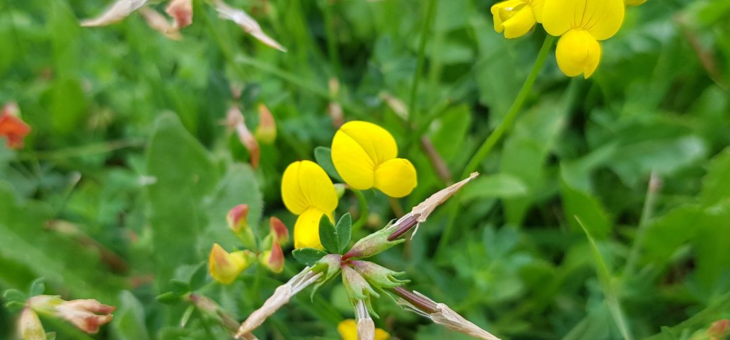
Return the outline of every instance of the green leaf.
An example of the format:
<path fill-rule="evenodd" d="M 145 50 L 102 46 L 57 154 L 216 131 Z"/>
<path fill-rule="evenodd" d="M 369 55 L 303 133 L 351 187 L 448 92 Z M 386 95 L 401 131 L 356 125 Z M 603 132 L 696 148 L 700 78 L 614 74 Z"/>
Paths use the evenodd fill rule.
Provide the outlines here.
<path fill-rule="evenodd" d="M 336 232 L 338 240 L 339 246 L 339 253 L 343 254 L 347 248 L 351 239 L 352 227 L 352 218 L 350 213 L 345 213 L 340 219 L 337 223 L 336 228 Z"/>
<path fill-rule="evenodd" d="M 15 289 L 8 289 L 10 290 L 6 290 L 3 294 L 3 300 L 10 301 L 14 301 L 25 302 L 25 300 L 29 297 L 19 290 Z"/>
<path fill-rule="evenodd" d="M 144 307 L 132 293 L 128 291 L 121 291 L 119 299 L 120 303 L 114 314 L 114 318 L 111 324 L 112 332 L 116 335 L 115 339 L 124 340 L 147 340 L 149 337 L 145 321 L 145 314 Z"/>
<path fill-rule="evenodd" d="M 730 226 L 730 199 L 726 199 L 723 203 L 705 209 L 703 216 L 687 227 L 696 228 L 696 234 L 692 242 L 696 258 L 696 270 L 695 274 L 698 282 L 708 300 L 717 295 L 727 292 L 730 288 L 730 284 L 728 268 L 730 268 Z"/>
<path fill-rule="evenodd" d="M 203 262 L 199 266 L 197 270 L 192 274 L 190 281 L 190 291 L 194 291 L 200 288 L 207 282 L 207 278 L 208 272 L 207 263 Z"/>
<path fill-rule="evenodd" d="M 329 176 L 338 181 L 343 182 L 337 171 L 333 163 L 331 156 L 331 149 L 326 147 L 320 147 L 315 148 L 314 152 L 315 158 L 318 164 L 326 171 Z"/>
<path fill-rule="evenodd" d="M 730 193 L 730 148 L 726 148 L 722 153 L 713 158 L 710 164 L 707 176 L 703 179 L 703 189 L 700 195 L 700 199 L 703 205 L 708 206 L 714 205 L 724 199 L 728 198 L 728 193 Z"/>
<path fill-rule="evenodd" d="M 31 285 L 29 291 L 29 296 L 35 296 L 43 294 L 45 290 L 45 278 L 37 278 L 39 279 L 34 280 Z"/>
<path fill-rule="evenodd" d="M 569 185 L 564 179 L 561 183 L 561 196 L 563 200 L 565 214 L 571 225 L 576 231 L 582 228 L 573 216 L 580 216 L 581 219 L 590 230 L 592 236 L 601 239 L 605 238 L 610 232 L 612 228 L 611 223 L 605 213 L 603 208 L 597 199 L 588 193 L 575 189 Z"/>
<path fill-rule="evenodd" d="M 511 198 L 523 196 L 528 193 L 527 187 L 518 177 L 505 173 L 495 174 L 497 175 L 485 176 L 481 176 L 473 181 L 462 189 L 460 196 L 462 202 L 469 202 L 477 200 L 496 198 Z"/>
<path fill-rule="evenodd" d="M 170 291 L 165 293 L 164 293 L 157 296 L 156 299 L 159 302 L 165 304 L 173 304 L 181 301 L 181 296 L 180 296 L 174 292 Z"/>
<path fill-rule="evenodd" d="M 198 240 L 202 229 L 207 223 L 201 202 L 203 197 L 212 191 L 218 181 L 219 175 L 215 165 L 207 152 L 194 137 L 187 132 L 175 115 L 167 114 L 159 118 L 147 152 L 147 170 L 149 175 L 155 178 L 156 182 L 148 187 L 152 213 L 151 222 L 153 233 L 154 259 L 157 271 L 157 282 L 169 282 L 175 268 L 182 264 L 198 264 L 204 257 L 202 252 L 191 251 Z"/>
<path fill-rule="evenodd" d="M 579 215 L 573 216 L 584 232 L 588 240 L 594 257 L 600 285 L 603 291 L 606 302 L 620 332 L 625 340 L 633 340 L 619 300 L 614 288 L 610 271 L 591 233 L 589 228 L 585 225 Z"/>
<path fill-rule="evenodd" d="M 191 291 L 189 282 L 179 279 L 173 279 L 170 281 L 170 285 L 172 288 L 173 292 L 177 294 L 178 295 L 182 295 L 187 293 Z"/>
<path fill-rule="evenodd" d="M 297 249 L 292 252 L 292 254 L 297 261 L 307 266 L 312 266 L 328 253 L 317 249 L 311 248 L 303 248 L 301 249 Z"/>
<path fill-rule="evenodd" d="M 319 231 L 320 241 L 327 251 L 334 254 L 340 252 L 339 239 L 337 233 L 337 231 L 327 215 L 323 215 L 320 220 Z"/>

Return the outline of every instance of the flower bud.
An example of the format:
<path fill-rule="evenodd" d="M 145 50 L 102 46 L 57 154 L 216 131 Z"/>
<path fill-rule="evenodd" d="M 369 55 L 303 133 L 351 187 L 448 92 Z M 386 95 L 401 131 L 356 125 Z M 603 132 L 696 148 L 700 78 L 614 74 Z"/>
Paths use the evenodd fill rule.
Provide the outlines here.
<path fill-rule="evenodd" d="M 259 260 L 261 264 L 262 264 L 271 271 L 275 273 L 282 273 L 284 266 L 284 255 L 281 246 L 278 242 L 273 242 L 270 250 L 265 251 L 261 253 Z"/>
<path fill-rule="evenodd" d="M 379 288 L 394 288 L 402 285 L 406 283 L 410 280 L 400 280 L 395 277 L 404 274 L 403 272 L 396 272 L 389 269 L 368 261 L 351 261 L 350 265 L 368 281 L 372 285 Z"/>
<path fill-rule="evenodd" d="M 230 210 L 227 215 L 228 226 L 247 248 L 255 248 L 256 242 L 253 232 L 249 226 L 247 219 L 249 210 L 249 206 L 246 204 L 240 204 Z"/>
<path fill-rule="evenodd" d="M 221 284 L 230 284 L 250 265 L 252 254 L 248 251 L 239 251 L 231 253 L 226 252 L 219 244 L 215 243 L 209 255 L 209 271 L 212 277 Z"/>
<path fill-rule="evenodd" d="M 112 317 L 111 312 L 115 311 L 115 307 L 102 304 L 96 300 L 90 299 L 74 300 L 64 302 L 56 308 L 58 314 L 64 319 L 83 331 L 90 334 L 94 334 L 99 331 L 99 327 L 111 321 Z"/>
<path fill-rule="evenodd" d="M 344 255 L 342 259 L 359 258 L 368 258 L 386 250 L 404 241 L 403 239 L 399 239 L 390 241 L 388 239 L 390 235 L 394 230 L 390 228 L 386 227 L 363 238 L 356 242 L 349 252 Z"/>
<path fill-rule="evenodd" d="M 274 237 L 274 238 L 280 245 L 284 245 L 288 243 L 289 239 L 289 232 L 285 224 L 278 218 L 272 216 L 270 219 L 270 225 L 271 233 Z"/>
<path fill-rule="evenodd" d="M 264 144 L 273 144 L 276 139 L 277 135 L 277 131 L 276 122 L 272 114 L 265 104 L 259 104 L 258 106 L 259 120 L 259 124 L 256 130 L 255 135 L 256 139 L 260 142 Z"/>
<path fill-rule="evenodd" d="M 344 194 L 346 189 L 346 185 L 341 183 L 336 183 L 338 184 L 334 184 L 336 194 L 339 200 L 340 199 L 342 198 Z"/>
<path fill-rule="evenodd" d="M 165 11 L 169 16 L 173 18 L 174 22 L 174 28 L 178 30 L 188 26 L 192 23 L 193 19 L 193 7 L 192 0 L 172 0 L 166 8 Z"/>
<path fill-rule="evenodd" d="M 357 300 L 369 301 L 371 296 L 375 297 L 379 297 L 379 294 L 372 288 L 361 274 L 348 266 L 342 266 L 342 280 L 349 297 L 354 305 Z"/>
<path fill-rule="evenodd" d="M 724 339 L 728 335 L 730 335 L 730 320 L 726 319 L 722 319 L 717 321 L 713 323 L 709 329 L 708 328 L 707 335 L 712 339 Z"/>
<path fill-rule="evenodd" d="M 22 340 L 46 340 L 46 334 L 42 324 L 36 312 L 27 306 L 22 312 L 19 321 L 18 330 L 19 328 L 19 334 Z"/>
<path fill-rule="evenodd" d="M 250 157 L 250 161 L 252 168 L 256 169 L 258 167 L 260 156 L 260 148 L 256 139 L 247 127 L 245 123 L 245 118 L 238 107 L 232 106 L 229 110 L 227 114 L 226 124 L 231 128 L 235 130 L 238 137 L 243 146 L 249 151 Z"/>
<path fill-rule="evenodd" d="M 7 140 L 7 147 L 11 149 L 18 149 L 22 148 L 24 144 L 23 140 L 26 135 L 30 133 L 31 129 L 25 122 L 18 117 L 19 111 L 17 104 L 11 102 L 4 106 L 0 115 L 0 137 L 5 137 Z"/>

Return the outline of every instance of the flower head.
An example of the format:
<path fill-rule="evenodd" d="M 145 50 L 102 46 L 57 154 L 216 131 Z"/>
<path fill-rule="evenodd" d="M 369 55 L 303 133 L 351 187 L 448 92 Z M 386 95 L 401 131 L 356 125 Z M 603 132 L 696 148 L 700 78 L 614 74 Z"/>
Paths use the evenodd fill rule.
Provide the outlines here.
<path fill-rule="evenodd" d="M 585 78 L 590 77 L 596 70 L 600 62 L 602 51 L 599 41 L 608 39 L 617 33 L 623 23 L 625 12 L 625 6 L 623 0 L 545 0 L 543 19 L 543 25 L 547 32 L 554 36 L 561 36 L 557 47 L 556 56 L 558 64 L 563 73 L 570 77 L 574 77 L 583 74 Z"/>
<path fill-rule="evenodd" d="M 496 4 L 492 6 L 491 11 L 494 22 L 494 28 L 497 33 L 504 33 L 505 38 L 511 39 L 521 37 L 530 31 L 536 24 L 542 22 L 542 13 L 545 0 L 507 0 Z"/>
<path fill-rule="evenodd" d="M 250 265 L 252 256 L 249 251 L 239 251 L 231 253 L 226 252 L 219 244 L 215 243 L 209 255 L 209 271 L 212 277 L 221 284 L 230 284 Z"/>
<path fill-rule="evenodd" d="M 282 198 L 287 209 L 294 214 L 299 216 L 294 227 L 294 245 L 296 249 L 309 247 L 323 250 L 319 237 L 319 224 L 322 216 L 326 215 L 334 222 L 333 213 L 338 204 L 337 197 L 333 183 L 322 168 L 314 162 L 308 161 L 297 161 L 288 166 L 283 175 L 282 182 Z"/>
<path fill-rule="evenodd" d="M 9 103 L 5 105 L 0 113 L 0 137 L 5 137 L 7 140 L 7 147 L 13 149 L 18 149 L 23 147 L 23 139 L 30 132 L 31 128 L 17 116 L 19 112 L 17 104 L 13 103 Z"/>
<path fill-rule="evenodd" d="M 352 187 L 359 190 L 365 190 L 375 187 L 389 196 L 398 198 L 410 194 L 417 184 L 417 176 L 415 168 L 407 159 L 397 158 L 398 152 L 397 145 L 392 135 L 380 126 L 371 123 L 360 121 L 352 121 L 343 125 L 335 135 L 332 144 L 332 161 L 337 171 L 345 182 Z"/>
<path fill-rule="evenodd" d="M 338 332 L 342 338 L 342 340 L 358 340 L 357 326 L 357 322 L 353 319 L 347 319 L 340 322 L 337 328 Z M 374 340 L 387 340 L 390 338 L 390 334 L 382 329 L 376 327 L 375 332 Z"/>

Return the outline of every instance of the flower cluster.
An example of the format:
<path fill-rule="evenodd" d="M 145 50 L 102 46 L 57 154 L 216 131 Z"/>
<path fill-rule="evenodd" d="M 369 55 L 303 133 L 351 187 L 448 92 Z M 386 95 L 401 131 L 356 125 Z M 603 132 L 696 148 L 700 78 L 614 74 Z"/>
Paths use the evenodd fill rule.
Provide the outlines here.
<path fill-rule="evenodd" d="M 227 216 L 227 220 L 229 228 L 247 249 L 232 252 L 228 252 L 218 244 L 214 244 L 209 255 L 208 268 L 211 275 L 216 281 L 222 284 L 230 284 L 246 269 L 258 260 L 267 269 L 275 273 L 280 273 L 284 267 L 284 254 L 282 248 L 289 240 L 288 228 L 276 216 L 269 219 L 270 233 L 261 242 L 257 242 L 257 238 L 249 226 L 247 219 L 249 206 L 245 204 L 241 204 L 230 210 Z M 255 252 L 250 249 L 261 249 Z"/>
<path fill-rule="evenodd" d="M 504 33 L 506 38 L 511 39 L 523 36 L 531 30 L 537 23 L 541 23 L 548 34 L 560 37 L 556 52 L 556 57 L 559 67 L 566 76 L 573 77 L 583 74 L 585 78 L 589 78 L 596 70 L 600 62 L 602 53 L 600 41 L 606 40 L 614 36 L 623 24 L 625 12 L 625 6 L 638 6 L 647 0 L 507 0 L 494 5 L 491 10 L 494 20 L 494 28 L 497 33 Z"/>
<path fill-rule="evenodd" d="M 398 156 L 397 142 L 388 131 L 377 125 L 361 121 L 352 121 L 341 126 L 334 136 L 331 147 L 331 161 L 337 173 L 351 189 L 358 190 L 377 189 L 391 197 L 403 197 L 411 193 L 417 185 L 417 173 L 411 162 Z M 296 249 L 308 248 L 323 249 L 319 234 L 320 219 L 326 215 L 334 223 L 333 211 L 338 207 L 338 197 L 333 182 L 321 166 L 311 161 L 297 161 L 288 166 L 283 175 L 281 191 L 284 203 L 288 210 L 298 216 L 294 229 L 294 245 Z"/>

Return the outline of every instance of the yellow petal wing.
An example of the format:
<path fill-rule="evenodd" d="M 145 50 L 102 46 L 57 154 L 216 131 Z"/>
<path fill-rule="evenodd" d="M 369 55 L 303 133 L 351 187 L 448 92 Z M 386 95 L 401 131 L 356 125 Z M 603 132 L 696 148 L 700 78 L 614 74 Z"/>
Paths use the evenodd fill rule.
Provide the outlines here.
<path fill-rule="evenodd" d="M 343 340 L 358 340 L 357 331 L 357 324 L 355 320 L 351 319 L 347 319 L 340 322 L 337 328 L 338 332 Z"/>
<path fill-rule="evenodd" d="M 282 180 L 282 198 L 286 207 L 293 213 L 298 215 L 313 207 L 323 211 L 334 211 L 338 203 L 334 185 L 325 172 L 320 166 L 313 162 L 309 161 L 299 161 L 291 164 L 285 171 Z"/>
<path fill-rule="evenodd" d="M 591 33 L 598 40 L 604 40 L 609 38 L 615 34 L 619 29 L 623 22 L 625 11 L 623 0 L 545 0 L 542 17 L 544 27 L 549 34 L 556 36 L 562 35 L 572 29 L 584 29 Z"/>
<path fill-rule="evenodd" d="M 307 248 L 324 249 L 319 238 L 319 225 L 321 218 L 325 213 L 315 208 L 310 208 L 300 215 L 297 220 L 294 227 L 294 245 L 295 249 Z M 327 213 L 327 215 L 334 224 L 334 220 L 331 212 Z"/>
<path fill-rule="evenodd" d="M 559 40 L 556 52 L 556 56 L 558 64 L 563 73 L 570 77 L 574 77 L 584 73 L 585 79 L 591 76 L 598 67 L 602 53 L 600 44 L 591 34 L 584 30 L 570 30 L 564 35 Z"/>
<path fill-rule="evenodd" d="M 388 161 L 378 166 L 375 172 L 375 187 L 390 197 L 403 197 L 411 193 L 413 189 L 417 186 L 417 174 L 415 169 L 411 162 L 405 159 L 397 158 Z"/>
<path fill-rule="evenodd" d="M 599 41 L 608 39 L 615 35 L 623 24 L 625 13 L 625 5 L 623 0 L 588 0 L 588 8 L 591 14 L 587 13 L 584 15 L 583 22 L 584 27 Z"/>
<path fill-rule="evenodd" d="M 528 33 L 536 24 L 535 14 L 530 6 L 524 5 L 523 7 L 516 11 L 512 17 L 505 21 L 504 21 L 502 25 L 504 29 L 505 38 L 512 39 L 520 37 Z"/>
<path fill-rule="evenodd" d="M 395 140 L 389 132 L 378 125 L 361 121 L 353 121 L 345 124 L 337 131 L 332 143 L 332 160 L 335 167 L 344 181 L 355 189 L 362 190 L 371 188 L 374 184 L 374 172 L 378 165 L 393 158 L 397 157 L 397 146 Z"/>

